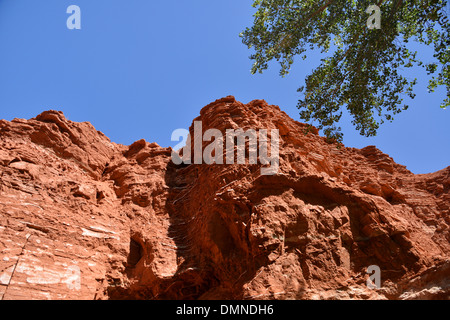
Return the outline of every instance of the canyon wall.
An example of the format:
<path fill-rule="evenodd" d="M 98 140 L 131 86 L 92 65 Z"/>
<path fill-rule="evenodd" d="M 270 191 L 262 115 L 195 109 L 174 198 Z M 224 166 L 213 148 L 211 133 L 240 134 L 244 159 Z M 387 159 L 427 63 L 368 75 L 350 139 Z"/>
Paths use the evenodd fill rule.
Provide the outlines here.
<path fill-rule="evenodd" d="M 30 120 L 0 121 L 0 299 L 9 299 L 448 299 L 450 295 L 450 167 L 431 174 L 415 175 L 373 146 L 360 149 L 340 147 L 319 136 L 316 129 L 293 120 L 277 107 L 258 99 L 244 105 L 229 96 L 205 106 L 194 121 L 202 121 L 203 131 L 214 127 L 224 133 L 226 129 L 278 129 L 280 135 L 279 170 L 275 175 L 261 175 L 261 164 L 174 164 L 171 160 L 172 149 L 140 140 L 129 146 L 115 144 L 89 123 L 76 123 L 66 119 L 60 111 L 47 111 Z M 367 267 L 377 265 L 381 271 L 381 288 L 367 287 Z"/>

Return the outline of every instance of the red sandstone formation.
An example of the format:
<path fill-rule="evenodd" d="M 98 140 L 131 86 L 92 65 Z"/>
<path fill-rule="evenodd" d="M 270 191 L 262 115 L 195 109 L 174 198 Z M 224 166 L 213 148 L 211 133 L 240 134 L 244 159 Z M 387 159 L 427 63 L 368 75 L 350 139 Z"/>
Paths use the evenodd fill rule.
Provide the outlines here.
<path fill-rule="evenodd" d="M 67 120 L 61 112 L 47 111 L 30 120 L 0 121 L 0 298 L 5 299 L 448 299 L 450 292 L 450 167 L 431 174 L 415 175 L 373 146 L 360 149 L 341 147 L 330 144 L 314 130 L 306 134 L 307 126 L 291 119 L 277 107 L 258 99 L 244 105 L 227 96 L 203 108 L 197 120 L 202 120 L 204 130 L 215 127 L 223 132 L 228 128 L 280 129 L 280 167 L 277 175 L 261 176 L 260 165 L 210 165 L 204 164 L 174 165 L 171 160 L 171 149 L 141 140 L 127 146 L 115 144 L 88 123 L 75 123 Z M 367 287 L 367 267 L 375 264 L 381 268 L 381 289 Z"/>

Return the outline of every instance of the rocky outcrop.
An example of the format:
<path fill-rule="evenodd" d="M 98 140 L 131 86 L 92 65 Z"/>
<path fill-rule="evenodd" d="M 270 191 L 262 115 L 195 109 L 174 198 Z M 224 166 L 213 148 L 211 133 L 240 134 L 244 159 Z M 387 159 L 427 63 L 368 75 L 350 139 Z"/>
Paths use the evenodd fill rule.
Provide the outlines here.
<path fill-rule="evenodd" d="M 450 167 L 431 174 L 415 175 L 373 146 L 360 149 L 341 147 L 328 143 L 315 129 L 291 119 L 277 107 L 258 99 L 245 105 L 229 96 L 205 106 L 194 121 L 202 121 L 203 129 L 278 129 L 280 134 L 280 158 L 278 174 L 261 176 L 261 164 L 174 164 L 171 160 L 171 149 L 141 140 L 127 146 L 115 144 L 88 123 L 75 123 L 67 120 L 61 112 L 47 111 L 30 120 L 0 121 L 0 298 L 5 299 L 448 299 L 450 294 Z M 367 268 L 372 265 L 380 266 L 381 288 L 367 287 Z"/>

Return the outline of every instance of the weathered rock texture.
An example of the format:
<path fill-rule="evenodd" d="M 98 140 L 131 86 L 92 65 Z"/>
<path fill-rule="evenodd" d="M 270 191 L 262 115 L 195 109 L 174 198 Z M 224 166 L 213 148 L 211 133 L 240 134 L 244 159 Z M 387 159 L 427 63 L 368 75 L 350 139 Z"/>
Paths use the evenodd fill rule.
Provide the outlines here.
<path fill-rule="evenodd" d="M 261 165 L 174 165 L 171 160 L 171 149 L 141 140 L 127 146 L 115 144 L 88 123 L 77 123 L 67 120 L 61 112 L 47 111 L 30 120 L 0 121 L 0 298 L 5 299 L 448 299 L 450 292 L 450 167 L 431 174 L 415 175 L 372 146 L 361 149 L 341 147 L 330 144 L 313 129 L 306 133 L 308 126 L 292 120 L 277 107 L 258 99 L 244 105 L 227 96 L 203 108 L 197 120 L 203 121 L 203 129 L 216 128 L 224 132 L 228 128 L 280 129 L 280 166 L 278 174 L 266 177 L 260 174 Z M 374 290 L 367 287 L 367 269 L 370 265 L 380 266 L 382 287 Z"/>

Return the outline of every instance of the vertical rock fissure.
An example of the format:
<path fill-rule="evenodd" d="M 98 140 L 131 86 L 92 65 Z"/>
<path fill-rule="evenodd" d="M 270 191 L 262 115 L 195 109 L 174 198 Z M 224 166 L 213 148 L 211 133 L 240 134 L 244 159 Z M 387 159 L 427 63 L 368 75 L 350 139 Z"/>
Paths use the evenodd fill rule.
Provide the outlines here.
<path fill-rule="evenodd" d="M 17 262 L 15 264 L 10 277 L 4 293 L 1 300 L 4 300 L 6 296 L 7 292 L 13 278 L 18 264 L 19 264 L 21 256 L 23 255 L 24 251 L 29 239 L 31 236 L 32 235 L 28 234 L 27 233 L 25 241 L 21 249 L 21 251 L 19 255 L 18 256 Z"/>

